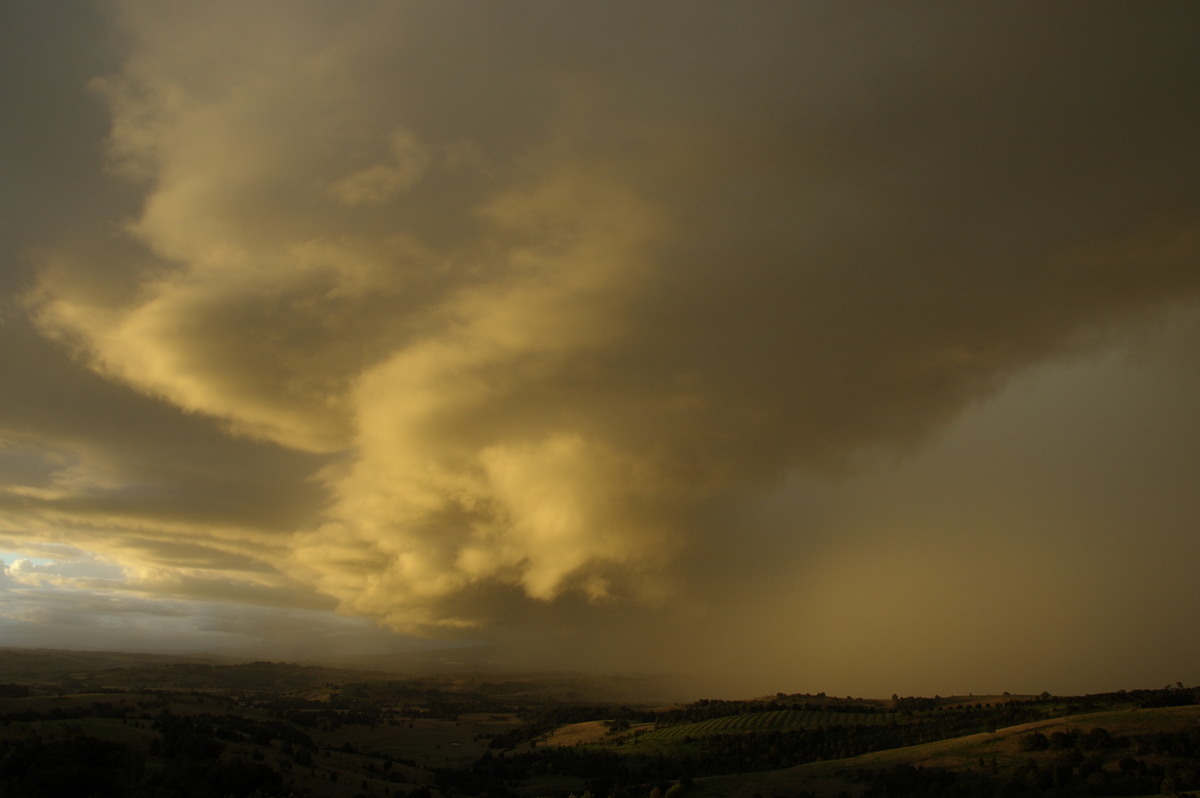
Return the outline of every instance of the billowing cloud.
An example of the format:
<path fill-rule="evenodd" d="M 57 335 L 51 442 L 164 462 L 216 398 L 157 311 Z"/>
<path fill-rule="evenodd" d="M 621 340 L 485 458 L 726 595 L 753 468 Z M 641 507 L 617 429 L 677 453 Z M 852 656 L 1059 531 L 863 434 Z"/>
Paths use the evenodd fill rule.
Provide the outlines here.
<path fill-rule="evenodd" d="M 202 595 L 212 583 L 300 595 L 307 587 L 404 632 L 480 629 L 582 602 L 610 608 L 679 606 L 739 546 L 761 500 L 784 483 L 843 476 L 885 454 L 908 451 L 1031 368 L 1123 339 L 1129 329 L 1200 298 L 1200 162 L 1194 156 L 1200 113 L 1186 98 L 1199 65 L 1189 5 L 1039 8 L 939 4 L 898 10 L 853 5 L 634 5 L 307 3 L 167 5 L 129 0 L 112 8 L 126 53 L 119 68 L 91 83 L 110 111 L 109 166 L 138 190 L 141 203 L 117 232 L 43 250 L 26 306 L 40 331 L 109 383 L 134 389 L 182 430 L 218 422 L 231 437 L 201 446 L 275 463 L 224 479 L 203 463 L 188 477 L 142 476 L 94 442 L 65 439 L 19 466 L 29 481 L 2 494 L 28 528 L 72 527 L 92 551 L 113 554 Z M 202 497 L 285 468 L 290 474 L 207 516 L 170 487 L 203 482 Z M 308 472 L 307 501 L 282 498 Z M 253 497 L 267 495 L 270 512 L 251 518 Z"/>

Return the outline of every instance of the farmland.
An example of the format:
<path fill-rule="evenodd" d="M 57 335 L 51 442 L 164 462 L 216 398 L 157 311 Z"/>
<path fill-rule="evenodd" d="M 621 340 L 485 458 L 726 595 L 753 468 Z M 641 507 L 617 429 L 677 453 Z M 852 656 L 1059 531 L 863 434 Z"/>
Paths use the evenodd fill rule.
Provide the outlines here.
<path fill-rule="evenodd" d="M 748 713 L 714 718 L 699 722 L 675 726 L 666 726 L 644 735 L 643 741 L 661 740 L 667 741 L 729 733 L 807 729 L 813 729 L 832 726 L 881 726 L 896 722 L 896 714 L 887 712 L 867 713 L 855 713 L 826 710 L 794 710 L 790 709 Z"/>
<path fill-rule="evenodd" d="M 631 681 L 548 674 L 488 678 L 467 674 L 409 676 L 264 662 L 199 662 L 147 657 L 0 651 L 0 798 L 79 795 L 106 798 L 208 798 L 212 796 L 308 796 L 326 798 L 591 795 L 632 798 L 668 793 L 707 796 L 1048 795 L 1152 795 L 1200 790 L 1200 708 L 1196 689 L 1175 687 L 1085 696 L 1012 696 L 867 699 L 808 694 L 671 702 L 626 700 Z M 615 683 L 623 700 L 612 700 Z"/>

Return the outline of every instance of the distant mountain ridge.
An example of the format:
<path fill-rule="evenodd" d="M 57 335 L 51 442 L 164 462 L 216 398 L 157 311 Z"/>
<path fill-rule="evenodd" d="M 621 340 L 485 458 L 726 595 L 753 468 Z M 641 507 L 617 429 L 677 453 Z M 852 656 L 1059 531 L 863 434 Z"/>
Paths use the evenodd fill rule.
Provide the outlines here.
<path fill-rule="evenodd" d="M 486 647 L 474 649 L 453 649 L 335 658 L 325 662 L 279 662 L 213 654 L 190 655 L 53 649 L 0 648 L 0 682 L 54 687 L 73 692 L 91 689 L 236 690 L 268 692 L 311 690 L 332 684 L 384 682 L 408 682 L 423 689 L 457 693 L 519 696 L 522 700 L 642 702 L 682 699 L 670 683 L 673 677 L 647 674 L 580 674 L 505 670 L 493 661 L 487 669 L 475 666 L 485 660 Z"/>

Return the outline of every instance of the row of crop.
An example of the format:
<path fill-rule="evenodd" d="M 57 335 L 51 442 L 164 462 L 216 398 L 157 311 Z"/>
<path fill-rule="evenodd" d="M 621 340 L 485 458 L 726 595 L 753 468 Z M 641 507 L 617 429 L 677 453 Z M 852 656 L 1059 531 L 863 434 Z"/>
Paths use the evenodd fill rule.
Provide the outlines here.
<path fill-rule="evenodd" d="M 819 710 L 780 710 L 776 711 L 748 713 L 714 718 L 694 723 L 662 728 L 646 734 L 645 738 L 660 740 L 675 740 L 687 737 L 696 737 L 750 731 L 761 731 L 811 729 L 835 726 L 862 725 L 884 725 L 894 717 L 887 713 L 843 713 Z"/>

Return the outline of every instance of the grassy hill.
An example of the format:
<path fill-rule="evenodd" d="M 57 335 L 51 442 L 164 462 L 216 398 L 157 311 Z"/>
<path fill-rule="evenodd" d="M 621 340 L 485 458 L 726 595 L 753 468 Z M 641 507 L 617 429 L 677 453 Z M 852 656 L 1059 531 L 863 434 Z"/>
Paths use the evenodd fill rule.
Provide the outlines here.
<path fill-rule="evenodd" d="M 880 783 L 888 783 L 888 795 L 955 794 L 948 784 L 933 789 L 927 782 L 912 777 L 908 791 L 887 782 L 888 774 L 911 772 L 962 774 L 955 782 L 969 795 L 981 784 L 989 785 L 977 794 L 1031 794 L 1160 795 L 1162 782 L 1173 774 L 1184 773 L 1184 778 L 1174 780 L 1176 787 L 1196 783 L 1195 758 L 1200 752 L 1200 706 L 1191 706 L 1117 710 L 1066 716 L 917 745 L 869 753 L 845 759 L 810 763 L 786 769 L 749 774 L 715 776 L 697 779 L 689 795 L 740 798 L 807 793 L 817 796 L 878 794 Z M 1124 773 L 1140 774 L 1139 762 L 1146 766 L 1140 784 L 1128 784 L 1129 792 L 1121 791 Z M 1035 734 L 1045 737 L 1048 746 L 1041 748 Z M 1194 746 L 1178 745 L 1182 739 L 1190 739 Z"/>
<path fill-rule="evenodd" d="M 72 795 L 150 798 L 209 798 L 213 796 L 309 796 L 316 798 L 515 796 L 644 798 L 653 794 L 777 798 L 856 796 L 1156 795 L 1200 792 L 1200 694 L 1182 687 L 1082 696 L 968 696 L 874 700 L 799 694 L 740 700 L 705 699 L 686 703 L 639 703 L 612 699 L 642 681 L 553 674 L 446 674 L 413 676 L 296 664 L 102 653 L 0 650 L 0 798 Z"/>

